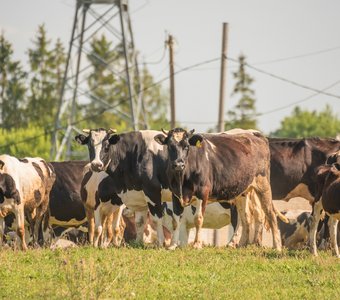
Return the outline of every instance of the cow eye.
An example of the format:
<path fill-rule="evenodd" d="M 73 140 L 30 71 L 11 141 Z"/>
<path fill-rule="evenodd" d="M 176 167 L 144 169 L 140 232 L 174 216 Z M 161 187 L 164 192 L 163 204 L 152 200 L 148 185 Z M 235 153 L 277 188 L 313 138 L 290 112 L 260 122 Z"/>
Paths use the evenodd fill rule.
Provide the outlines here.
<path fill-rule="evenodd" d="M 107 140 L 104 144 L 104 151 L 107 152 L 108 152 L 110 145 L 108 141 Z"/>

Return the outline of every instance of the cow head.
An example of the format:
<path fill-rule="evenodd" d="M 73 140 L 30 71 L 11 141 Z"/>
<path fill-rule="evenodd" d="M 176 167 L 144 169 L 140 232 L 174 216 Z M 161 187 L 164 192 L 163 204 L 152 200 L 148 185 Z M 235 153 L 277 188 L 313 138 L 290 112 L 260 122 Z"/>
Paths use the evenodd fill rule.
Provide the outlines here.
<path fill-rule="evenodd" d="M 167 169 L 168 173 L 169 181 L 172 191 L 176 196 L 179 200 L 182 206 L 186 206 L 191 203 L 183 201 L 182 188 L 185 170 L 187 166 L 190 147 L 200 147 L 203 137 L 198 134 L 194 134 L 194 129 L 188 132 L 181 128 L 175 128 L 168 132 L 162 130 L 164 134 L 160 134 L 155 136 L 155 141 L 162 145 L 167 146 L 168 152 L 168 165 Z"/>
<path fill-rule="evenodd" d="M 113 133 L 117 132 L 112 129 L 107 130 L 102 128 L 97 129 L 85 129 L 82 131 L 86 134 L 80 134 L 75 137 L 75 140 L 80 144 L 88 146 L 90 162 L 91 162 L 91 169 L 96 172 L 105 171 L 110 163 L 111 162 L 110 147 L 111 145 L 116 144 L 119 140 L 119 135 Z"/>

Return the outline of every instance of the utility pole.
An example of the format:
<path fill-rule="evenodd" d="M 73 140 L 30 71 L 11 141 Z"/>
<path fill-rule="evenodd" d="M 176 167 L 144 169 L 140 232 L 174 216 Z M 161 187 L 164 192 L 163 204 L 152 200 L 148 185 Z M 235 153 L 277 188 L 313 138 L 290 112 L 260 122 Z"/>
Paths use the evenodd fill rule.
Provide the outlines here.
<path fill-rule="evenodd" d="M 218 122 L 217 131 L 220 132 L 224 131 L 224 111 L 225 93 L 226 79 L 227 59 L 227 55 L 228 33 L 228 23 L 223 23 L 222 44 L 221 62 L 220 81 L 219 105 L 219 109 Z"/>
<path fill-rule="evenodd" d="M 218 120 L 217 131 L 219 132 L 223 132 L 224 130 L 224 110 L 225 94 L 226 80 L 227 58 L 227 52 L 228 30 L 228 23 L 223 23 L 222 42 L 221 65 L 220 78 L 220 82 L 219 105 L 219 109 Z M 224 232 L 220 229 L 221 230 L 214 230 L 214 245 L 216 246 L 220 246 L 222 242 L 222 236 L 226 235 L 226 232 Z"/>
<path fill-rule="evenodd" d="M 174 72 L 174 68 L 173 49 L 173 36 L 171 35 L 169 35 L 167 42 L 166 42 L 169 47 L 169 58 L 170 78 L 170 100 L 171 120 L 171 129 L 174 128 L 175 128 L 176 121 L 175 106 L 175 91 Z"/>

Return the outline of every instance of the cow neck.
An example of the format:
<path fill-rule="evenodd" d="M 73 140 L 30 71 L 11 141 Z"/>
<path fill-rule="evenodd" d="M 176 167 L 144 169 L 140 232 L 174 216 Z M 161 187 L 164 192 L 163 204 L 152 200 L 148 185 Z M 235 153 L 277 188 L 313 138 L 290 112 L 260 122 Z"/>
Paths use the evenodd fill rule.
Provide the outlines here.
<path fill-rule="evenodd" d="M 121 134 L 119 142 L 115 145 L 110 146 L 109 155 L 111 157 L 111 161 L 108 167 L 108 171 L 107 171 L 110 175 L 119 176 L 125 176 L 125 173 L 130 173 L 135 174 L 137 167 L 138 156 L 142 155 L 141 154 L 141 150 L 140 140 L 137 132 L 129 132 L 131 133 Z"/>

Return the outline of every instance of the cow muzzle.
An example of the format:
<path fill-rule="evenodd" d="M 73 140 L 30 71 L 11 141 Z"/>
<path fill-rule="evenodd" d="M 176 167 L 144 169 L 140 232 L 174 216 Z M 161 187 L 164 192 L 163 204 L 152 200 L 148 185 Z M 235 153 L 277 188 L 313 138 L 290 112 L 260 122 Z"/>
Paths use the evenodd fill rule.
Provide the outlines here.
<path fill-rule="evenodd" d="M 104 165 L 102 162 L 98 161 L 94 161 L 92 162 L 91 163 L 91 168 L 94 172 L 98 172 L 103 171 Z"/>
<path fill-rule="evenodd" d="M 184 162 L 180 162 L 182 161 L 178 162 L 174 162 L 172 168 L 173 166 L 173 170 L 177 172 L 182 171 L 183 171 L 185 167 Z"/>

